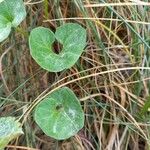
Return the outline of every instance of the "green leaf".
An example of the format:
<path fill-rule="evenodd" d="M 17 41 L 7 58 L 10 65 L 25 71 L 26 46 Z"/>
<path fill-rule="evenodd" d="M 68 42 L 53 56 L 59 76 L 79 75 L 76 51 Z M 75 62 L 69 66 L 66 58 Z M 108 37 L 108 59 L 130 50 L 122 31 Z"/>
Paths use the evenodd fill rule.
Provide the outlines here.
<path fill-rule="evenodd" d="M 146 113 L 147 113 L 150 107 L 150 97 L 149 95 L 146 99 L 145 103 L 140 112 L 139 115 L 142 116 Z"/>
<path fill-rule="evenodd" d="M 3 1 L 5 0 L 0 0 L 0 3 Z"/>
<path fill-rule="evenodd" d="M 22 127 L 21 129 L 20 124 L 17 120 L 16 122 L 14 117 L 1 117 L 0 120 L 0 149 L 2 149 L 7 146 L 8 143 L 13 139 L 17 137 L 22 134 L 23 134 Z"/>
<path fill-rule="evenodd" d="M 26 13 L 24 4 L 22 0 L 5 0 L 0 2 L 0 42 L 7 38 L 9 35 L 11 31 L 11 27 L 17 27 L 23 20 L 26 16 Z"/>
<path fill-rule="evenodd" d="M 55 91 L 38 104 L 35 109 L 35 113 L 34 117 L 36 122 L 46 135 L 47 135 L 54 138 L 59 140 L 66 139 L 74 135 L 83 127 L 84 123 L 84 114 L 78 99 L 77 98 L 73 92 L 69 88 L 65 87 Z"/>
<path fill-rule="evenodd" d="M 86 30 L 78 24 L 74 23 L 68 23 L 66 24 L 61 26 L 57 28 L 55 34 L 49 29 L 48 28 L 40 27 L 36 28 L 32 30 L 30 35 L 29 40 L 30 51 L 32 56 L 37 63 L 43 68 L 49 71 L 54 72 L 58 72 L 72 67 L 76 62 L 79 58 L 83 51 L 86 44 Z M 64 46 L 59 54 L 54 53 L 52 45 L 56 39 L 59 42 Z"/>
<path fill-rule="evenodd" d="M 2 16 L 0 16 L 0 42 L 4 40 L 9 36 L 11 29 L 11 24 L 10 21 L 9 23 L 7 19 Z"/>

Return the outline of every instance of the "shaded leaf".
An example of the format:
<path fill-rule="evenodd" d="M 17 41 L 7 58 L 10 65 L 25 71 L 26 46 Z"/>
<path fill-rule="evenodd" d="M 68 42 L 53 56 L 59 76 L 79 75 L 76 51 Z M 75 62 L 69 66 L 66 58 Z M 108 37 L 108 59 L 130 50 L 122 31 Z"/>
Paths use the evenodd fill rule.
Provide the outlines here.
<path fill-rule="evenodd" d="M 139 114 L 141 116 L 142 116 L 146 113 L 147 113 L 150 107 L 150 97 L 149 95 L 146 99 L 146 100 L 143 107 L 142 108 Z"/>

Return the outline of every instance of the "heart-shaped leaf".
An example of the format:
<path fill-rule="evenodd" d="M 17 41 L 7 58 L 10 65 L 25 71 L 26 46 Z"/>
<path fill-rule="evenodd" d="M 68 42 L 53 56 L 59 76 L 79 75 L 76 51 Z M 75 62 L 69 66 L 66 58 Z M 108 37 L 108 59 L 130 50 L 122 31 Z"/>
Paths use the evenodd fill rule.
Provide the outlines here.
<path fill-rule="evenodd" d="M 11 31 L 11 27 L 17 27 L 23 20 L 26 17 L 26 13 L 24 4 L 22 0 L 4 0 L 0 2 L 0 42 L 6 39 L 10 33 Z"/>
<path fill-rule="evenodd" d="M 66 139 L 74 135 L 83 127 L 84 123 L 84 114 L 78 99 L 77 98 L 73 92 L 69 88 L 65 87 L 55 91 L 47 97 L 36 106 L 35 113 L 34 117 L 36 122 L 46 135 L 47 135 L 54 138 L 59 140 Z"/>
<path fill-rule="evenodd" d="M 40 27 L 33 29 L 30 35 L 29 39 L 29 43 L 31 54 L 32 56 L 39 65 L 43 68 L 49 71 L 53 72 L 57 72 L 70 68 L 74 65 L 81 55 L 86 44 L 86 30 L 78 24 L 74 23 L 68 23 L 66 24 L 61 26 L 57 28 L 55 34 L 49 29 L 48 28 Z M 56 40 L 62 44 L 64 46 L 59 54 L 54 53 L 53 50 L 52 44 L 53 44 L 55 40 Z"/>
<path fill-rule="evenodd" d="M 22 127 L 21 129 L 20 124 L 17 120 L 16 122 L 14 117 L 3 117 L 1 118 L 0 119 L 0 150 L 7 146 L 8 143 L 13 139 L 17 137 L 22 134 L 23 134 Z"/>

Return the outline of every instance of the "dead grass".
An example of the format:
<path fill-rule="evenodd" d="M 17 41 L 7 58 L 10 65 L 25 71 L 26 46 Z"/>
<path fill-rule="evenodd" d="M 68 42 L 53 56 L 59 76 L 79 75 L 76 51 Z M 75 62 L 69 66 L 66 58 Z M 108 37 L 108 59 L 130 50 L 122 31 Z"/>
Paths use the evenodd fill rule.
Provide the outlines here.
<path fill-rule="evenodd" d="M 139 3 L 126 1 L 112 0 L 114 1 L 92 0 L 62 0 L 64 1 L 54 0 L 32 1 L 26 0 L 25 2 L 28 15 L 26 19 L 16 31 L 11 33 L 10 37 L 0 45 L 0 72 L 1 76 L 0 87 L 0 112 L 1 116 L 16 116 L 22 123 L 25 134 L 9 145 L 7 149 L 29 149 L 52 150 L 56 149 L 69 150 L 135 150 L 146 150 L 150 149 L 150 136 L 149 111 L 145 110 L 141 117 L 140 111 L 145 107 L 145 102 L 149 100 L 149 85 L 150 87 L 149 76 L 150 69 L 149 66 L 149 54 L 150 48 L 149 43 L 150 23 L 149 3 L 140 1 Z M 28 44 L 28 37 L 31 30 L 37 26 L 43 26 L 51 28 L 54 32 L 56 27 L 67 22 L 75 22 L 80 23 L 83 27 L 87 29 L 87 46 L 82 56 L 76 65 L 69 70 L 65 70 L 59 73 L 50 73 L 40 68 L 30 56 Z M 67 140 L 61 141 L 57 141 L 45 135 L 37 126 L 33 120 L 32 112 L 36 104 L 42 100 L 48 94 L 62 86 L 67 86 L 71 88 L 80 99 L 85 113 L 85 126 L 77 135 Z"/>

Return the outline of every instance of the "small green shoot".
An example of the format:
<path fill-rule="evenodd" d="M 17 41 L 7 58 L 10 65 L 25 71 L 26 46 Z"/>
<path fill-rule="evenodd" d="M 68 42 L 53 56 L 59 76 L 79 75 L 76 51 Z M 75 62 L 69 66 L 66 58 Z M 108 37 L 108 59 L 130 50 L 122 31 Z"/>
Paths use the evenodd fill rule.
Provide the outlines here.
<path fill-rule="evenodd" d="M 150 97 L 149 95 L 146 99 L 145 103 L 141 110 L 139 114 L 141 117 L 145 115 L 149 110 L 150 106 Z"/>

